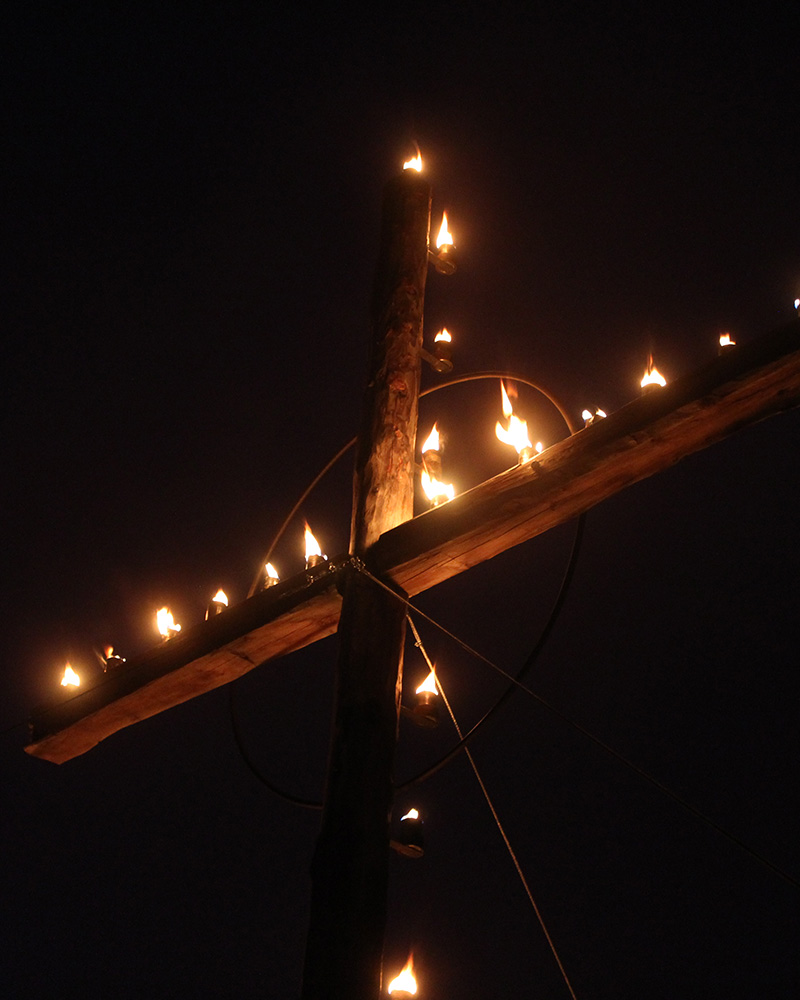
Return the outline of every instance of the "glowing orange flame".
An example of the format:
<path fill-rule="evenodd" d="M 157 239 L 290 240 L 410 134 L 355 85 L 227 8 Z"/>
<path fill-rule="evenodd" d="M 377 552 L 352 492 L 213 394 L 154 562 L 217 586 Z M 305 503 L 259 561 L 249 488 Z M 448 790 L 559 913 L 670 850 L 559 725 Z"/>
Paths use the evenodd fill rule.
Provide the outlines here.
<path fill-rule="evenodd" d="M 435 669 L 431 669 L 430 673 L 423 683 L 417 688 L 415 693 L 419 694 L 429 692 L 438 694 L 435 672 Z"/>
<path fill-rule="evenodd" d="M 413 973 L 413 955 L 410 955 L 406 965 L 398 976 L 389 983 L 388 990 L 388 994 L 398 993 L 409 996 L 417 995 L 417 983 Z"/>
<path fill-rule="evenodd" d="M 415 157 L 404 162 L 403 167 L 404 170 L 412 169 L 421 172 L 422 170 L 422 163 L 421 154 L 418 148 L 416 157 Z"/>
<path fill-rule="evenodd" d="M 111 645 L 107 645 L 104 650 L 104 653 L 106 660 L 112 656 L 115 648 Z"/>
<path fill-rule="evenodd" d="M 64 673 L 60 682 L 61 686 L 80 686 L 80 679 L 69 663 L 66 663 Z"/>
<path fill-rule="evenodd" d="M 401 817 L 401 821 L 408 819 L 419 819 L 419 811 L 415 808 L 411 808 L 408 813 Z"/>
<path fill-rule="evenodd" d="M 227 596 L 221 588 L 214 596 L 211 602 L 224 604 L 227 607 L 229 603 Z"/>
<path fill-rule="evenodd" d="M 452 342 L 452 336 L 446 328 L 444 328 L 434 337 L 434 342 Z"/>
<path fill-rule="evenodd" d="M 514 447 L 518 455 L 526 448 L 532 448 L 527 429 L 527 422 L 514 415 L 511 403 L 503 381 L 501 381 L 501 395 L 503 415 L 508 422 L 508 427 L 504 428 L 500 421 L 496 423 L 496 435 L 500 441 Z"/>
<path fill-rule="evenodd" d="M 312 532 L 307 522 L 305 522 L 305 557 L 307 562 L 314 556 L 325 558 L 323 554 L 320 546 Z"/>
<path fill-rule="evenodd" d="M 265 572 L 268 579 L 278 581 L 279 579 L 279 575 L 273 564 L 267 561 L 265 568 Z"/>
<path fill-rule="evenodd" d="M 452 246 L 454 242 L 452 235 L 449 231 L 448 228 L 446 212 L 443 212 L 442 223 L 437 237 L 436 244 L 437 249 L 441 248 L 442 245 L 446 244 Z"/>
<path fill-rule="evenodd" d="M 163 607 L 156 612 L 156 622 L 159 633 L 166 639 L 170 638 L 181 630 L 181 625 L 175 623 L 174 618 L 170 610 L 166 607 Z"/>
<path fill-rule="evenodd" d="M 730 333 L 726 332 L 720 334 L 719 339 L 719 347 L 735 346 L 735 341 L 731 337 Z"/>
<path fill-rule="evenodd" d="M 422 455 L 429 451 L 440 451 L 440 437 L 436 423 L 434 423 L 432 430 L 422 446 Z"/>
<path fill-rule="evenodd" d="M 455 489 L 453 484 L 445 484 L 430 476 L 427 471 L 423 470 L 421 474 L 421 484 L 426 496 L 431 503 L 436 506 L 448 500 L 452 500 L 455 495 Z"/>
<path fill-rule="evenodd" d="M 640 384 L 642 388 L 652 385 L 665 386 L 667 381 L 654 365 L 651 358 Z"/>

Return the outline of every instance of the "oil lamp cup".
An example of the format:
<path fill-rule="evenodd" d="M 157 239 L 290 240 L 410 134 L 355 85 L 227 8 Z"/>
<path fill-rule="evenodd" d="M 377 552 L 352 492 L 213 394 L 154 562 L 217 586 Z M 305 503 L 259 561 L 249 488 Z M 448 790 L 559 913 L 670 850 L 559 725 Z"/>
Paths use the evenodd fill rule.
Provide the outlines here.
<path fill-rule="evenodd" d="M 207 608 L 205 616 L 206 620 L 210 619 L 223 612 L 228 606 L 228 598 L 221 589 L 212 599 Z"/>
<path fill-rule="evenodd" d="M 429 728 L 436 727 L 439 722 L 439 696 L 437 692 L 424 690 L 415 693 L 415 700 L 413 708 L 413 718 L 415 723 L 419 726 Z"/>

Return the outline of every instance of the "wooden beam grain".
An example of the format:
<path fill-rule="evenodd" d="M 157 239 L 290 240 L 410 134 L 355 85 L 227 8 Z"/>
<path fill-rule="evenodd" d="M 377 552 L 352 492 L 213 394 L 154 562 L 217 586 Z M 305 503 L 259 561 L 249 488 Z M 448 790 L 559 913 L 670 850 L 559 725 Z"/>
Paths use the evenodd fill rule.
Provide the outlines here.
<path fill-rule="evenodd" d="M 384 533 L 368 552 L 371 570 L 387 575 L 411 597 L 580 514 L 606 498 L 753 423 L 800 405 L 800 320 L 749 344 L 732 348 L 703 368 L 634 400 L 616 412 L 545 450 L 536 460 L 509 470 L 450 501 Z M 117 730 L 227 682 L 258 665 L 331 634 L 337 626 L 341 602 L 332 573 L 325 569 L 310 584 L 305 573 L 181 634 L 74 699 L 46 711 L 34 713 L 32 742 L 26 749 L 32 754 L 58 763 L 77 756 Z"/>

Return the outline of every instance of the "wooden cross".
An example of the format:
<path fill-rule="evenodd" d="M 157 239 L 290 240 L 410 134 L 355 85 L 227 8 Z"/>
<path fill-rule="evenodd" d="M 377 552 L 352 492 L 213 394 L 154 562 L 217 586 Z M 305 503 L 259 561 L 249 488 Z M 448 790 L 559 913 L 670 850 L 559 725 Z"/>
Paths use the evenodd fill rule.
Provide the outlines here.
<path fill-rule="evenodd" d="M 430 187 L 421 175 L 408 170 L 387 185 L 383 213 L 383 229 L 374 300 L 371 374 L 357 451 L 350 553 L 305 571 L 184 632 L 106 676 L 100 684 L 33 716 L 30 754 L 59 763 L 78 756 L 121 729 L 238 678 L 246 672 L 340 630 L 337 703 L 322 828 L 312 868 L 312 902 L 303 991 L 304 999 L 379 997 L 385 917 L 393 754 L 397 731 L 406 609 L 403 601 L 588 510 L 607 497 L 754 422 L 800 404 L 800 320 L 750 344 L 730 348 L 704 368 L 649 393 L 545 450 L 542 454 L 417 517 L 412 517 L 414 455 L 422 344 L 422 317 L 428 257 Z M 379 577 L 386 586 L 378 587 L 369 576 Z"/>

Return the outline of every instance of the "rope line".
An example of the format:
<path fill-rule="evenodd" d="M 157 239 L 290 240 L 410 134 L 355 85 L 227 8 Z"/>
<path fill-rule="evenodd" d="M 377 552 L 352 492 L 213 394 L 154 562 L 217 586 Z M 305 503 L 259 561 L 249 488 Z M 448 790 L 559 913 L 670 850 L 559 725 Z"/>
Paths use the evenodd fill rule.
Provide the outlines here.
<path fill-rule="evenodd" d="M 522 868 L 479 771 L 473 755 L 467 746 L 465 752 L 479 786 L 496 824 L 523 887 L 535 914 L 538 922 L 561 973 L 562 977 L 573 1000 L 577 1000 L 575 992 L 538 906 L 535 900 Z M 464 737 L 441 682 L 440 678 L 436 675 L 436 683 L 459 739 Z M 418 631 L 409 613 L 406 617 L 415 638 L 415 644 L 420 650 L 431 671 L 434 667 L 425 649 Z"/>
<path fill-rule="evenodd" d="M 739 838 L 721 826 L 698 808 L 679 795 L 662 782 L 634 763 L 548 701 L 460 639 L 430 616 L 389 588 L 384 588 L 398 600 L 403 602 L 409 610 L 423 618 L 470 653 L 510 681 L 563 722 L 582 735 L 623 765 L 648 782 L 673 801 L 792 886 L 800 889 L 800 881 L 761 854 Z M 463 749 L 467 750 L 467 745 L 476 729 L 477 723 L 436 766 L 437 770 Z M 424 779 L 418 778 L 397 786 L 400 791 Z M 363 569 L 380 587 L 386 585 Z M 431 774 L 426 772 L 425 778 Z"/>

